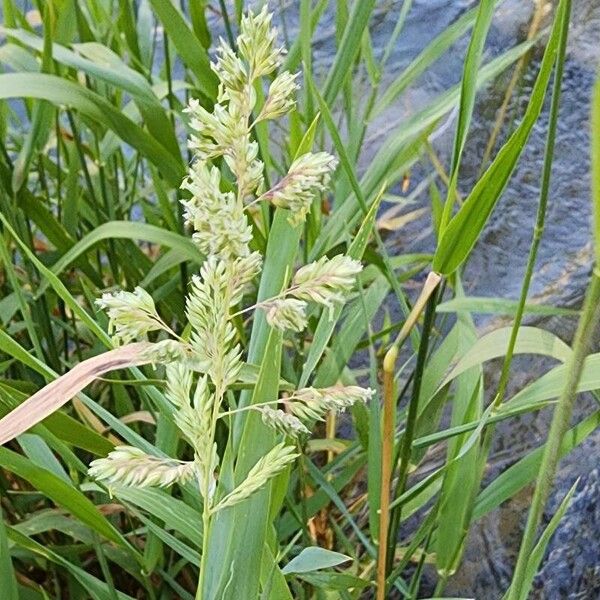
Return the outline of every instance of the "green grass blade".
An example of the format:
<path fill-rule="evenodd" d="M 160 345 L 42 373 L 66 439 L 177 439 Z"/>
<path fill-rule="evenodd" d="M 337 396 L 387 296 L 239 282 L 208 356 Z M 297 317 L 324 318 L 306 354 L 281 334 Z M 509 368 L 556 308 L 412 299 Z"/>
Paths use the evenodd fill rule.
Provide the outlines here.
<path fill-rule="evenodd" d="M 535 480 L 539 473 L 544 446 L 540 446 L 506 470 L 485 488 L 478 496 L 473 515 L 474 520 L 480 518 L 513 496 Z M 575 426 L 569 430 L 564 438 L 560 447 L 560 454 L 562 458 L 586 440 L 600 425 L 600 411 L 595 411 L 592 415 L 588 416 Z"/>
<path fill-rule="evenodd" d="M 569 507 L 579 481 L 579 478 L 569 490 L 561 502 L 559 506 L 542 533 L 528 560 L 524 583 L 525 591 L 519 598 L 519 600 L 527 600 L 532 583 L 541 563 L 548 545 L 553 535 Z"/>
<path fill-rule="evenodd" d="M 190 28 L 183 16 L 170 0 L 149 0 L 152 7 L 168 34 L 170 39 L 184 62 L 194 74 L 202 87 L 200 88 L 203 94 L 210 99 L 215 100 L 217 93 L 217 77 L 211 68 L 207 53 L 202 44 Z"/>
<path fill-rule="evenodd" d="M 373 108 L 372 117 L 376 117 L 392 104 L 407 88 L 451 47 L 473 24 L 479 10 L 475 8 L 468 11 L 434 38 L 428 45 L 402 72 L 393 82 L 389 84 Z"/>
<path fill-rule="evenodd" d="M 555 60 L 564 13 L 564 5 L 555 18 L 554 24 L 531 95 L 530 101 L 520 124 L 502 148 L 490 166 L 476 184 L 457 213 L 452 219 L 443 233 L 434 257 L 433 269 L 445 275 L 451 274 L 465 261 L 473 248 L 504 189 L 526 144 L 530 133 L 542 109 L 545 96 Z"/>
<path fill-rule="evenodd" d="M 6 448 L 0 447 L 0 465 L 5 469 L 24 479 L 58 505 L 63 507 L 103 537 L 132 552 L 137 555 L 125 538 L 100 512 L 93 503 L 80 492 L 54 474 L 34 464 L 28 459 Z"/>
<path fill-rule="evenodd" d="M 129 144 L 152 162 L 167 181 L 174 187 L 178 187 L 184 174 L 183 164 L 149 134 L 143 130 L 105 99 L 99 95 L 77 84 L 56 76 L 36 73 L 12 73 L 8 74 L 0 74 L 0 99 L 33 98 L 48 100 L 56 105 L 72 107 L 93 120 L 111 129 L 125 142 Z"/>
<path fill-rule="evenodd" d="M 4 515 L 0 520 L 0 586 L 3 596 L 6 600 L 19 600 L 19 593 L 9 549 L 6 527 L 4 523 Z"/>
<path fill-rule="evenodd" d="M 355 3 L 352 10 L 333 64 L 327 76 L 324 86 L 323 96 L 328 105 L 332 106 L 342 88 L 344 82 L 348 76 L 357 55 L 360 49 L 362 36 L 367 26 L 375 4 L 375 0 L 362 0 Z"/>
<path fill-rule="evenodd" d="M 494 7 L 494 0 L 481 0 L 466 56 L 461 81 L 461 96 L 450 171 L 450 181 L 448 187 L 446 199 L 440 225 L 440 232 L 443 233 L 452 213 L 452 208 L 454 204 L 460 163 L 471 121 L 474 107 L 477 88 L 477 74 L 479 70 L 485 42 L 492 18 Z"/>
<path fill-rule="evenodd" d="M 74 577 L 91 596 L 95 600 L 114 600 L 115 590 L 111 590 L 108 585 L 90 574 L 82 568 L 78 567 L 68 560 L 48 547 L 33 540 L 11 527 L 8 531 L 9 539 L 18 546 L 56 564 L 60 565 L 73 575 Z M 116 591 L 117 600 L 135 600 L 132 597 L 119 591 Z"/>

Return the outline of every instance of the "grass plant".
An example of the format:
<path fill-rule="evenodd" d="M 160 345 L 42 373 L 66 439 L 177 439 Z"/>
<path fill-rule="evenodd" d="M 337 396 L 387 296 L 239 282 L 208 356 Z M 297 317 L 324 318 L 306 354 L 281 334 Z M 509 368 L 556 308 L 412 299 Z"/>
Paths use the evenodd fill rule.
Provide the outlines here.
<path fill-rule="evenodd" d="M 527 302 L 547 216 L 571 3 L 558 0 L 545 30 L 539 5 L 526 40 L 488 61 L 485 43 L 499 2 L 482 0 L 438 35 L 398 73 L 388 75 L 390 58 L 414 6 L 406 0 L 384 15 L 394 24 L 380 51 L 373 41 L 373 24 L 383 7 L 373 0 L 298 0 L 271 21 L 275 3 L 78 0 L 40 0 L 27 12 L 17 0 L 4 0 L 0 63 L 0 501 L 0 590 L 6 599 L 268 599 L 440 597 L 459 569 L 472 525 L 529 486 L 534 486 L 532 505 L 507 599 L 526 598 L 547 546 L 576 490 L 570 489 L 543 531 L 539 531 L 559 459 L 584 442 L 600 423 L 598 409 L 571 424 L 577 394 L 597 391 L 600 354 L 588 354 L 597 322 L 600 279 L 594 269 L 582 311 Z M 549 95 L 551 107 L 537 216 L 519 300 L 466 296 L 470 257 L 511 178 Z M 526 106 L 510 126 L 491 121 L 484 169 L 472 185 L 464 182 L 462 167 L 478 97 L 483 87 L 517 66 L 508 89 L 514 90 L 527 65 L 523 59 L 534 47 L 541 57 Z M 460 81 L 386 131 L 367 161 L 368 132 L 451 47 L 468 37 Z M 546 439 L 493 478 L 484 478 L 498 424 L 543 411 L 554 414 Z M 426 213 L 432 232 L 429 253 L 393 251 L 384 231 L 399 232 Z M 592 166 L 595 248 L 600 224 L 600 88 L 596 86 L 592 119 Z M 515 390 L 513 356 L 540 355 L 554 364 L 544 375 Z M 544 326 L 523 324 L 525 313 L 580 321 L 572 347 Z M 336 49 L 329 65 L 316 64 L 313 45 L 330 17 Z M 512 325 L 481 334 L 472 317 L 491 312 L 513 316 Z M 437 155 L 436 135 L 448 126 L 455 129 L 450 159 Z M 499 385 L 491 387 L 483 369 L 495 358 L 502 362 Z M 297 36 L 288 30 L 290 13 L 297 14 Z M 411 192 L 426 205 L 410 208 Z"/>

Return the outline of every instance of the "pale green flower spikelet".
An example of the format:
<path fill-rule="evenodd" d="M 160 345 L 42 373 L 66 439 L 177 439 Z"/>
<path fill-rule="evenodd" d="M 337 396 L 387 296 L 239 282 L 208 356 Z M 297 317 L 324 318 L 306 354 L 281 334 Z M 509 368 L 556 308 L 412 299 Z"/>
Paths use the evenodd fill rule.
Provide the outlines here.
<path fill-rule="evenodd" d="M 239 256 L 246 256 L 250 253 L 249 244 L 252 238 L 252 231 L 244 212 L 243 207 L 232 192 L 221 192 L 220 187 L 221 175 L 217 167 L 209 167 L 204 161 L 195 161 L 181 187 L 192 192 L 192 199 L 181 201 L 185 208 L 184 217 L 187 225 L 192 225 L 194 230 L 193 239 L 202 253 L 207 256 L 215 255 L 229 260 Z"/>
<path fill-rule="evenodd" d="M 242 18 L 240 25 L 240 34 L 237 39 L 237 44 L 239 53 L 249 66 L 250 79 L 253 81 L 263 76 L 271 73 L 282 63 L 285 52 L 285 48 L 276 46 L 277 36 L 277 30 L 272 27 L 272 16 L 265 5 L 257 15 L 250 11 Z"/>
<path fill-rule="evenodd" d="M 290 167 L 286 176 L 271 189 L 263 194 L 259 199 L 271 202 L 276 206 L 290 210 L 291 214 L 289 219 L 292 224 L 302 223 L 310 210 L 315 195 L 321 194 L 326 190 L 330 180 L 331 175 L 337 164 L 336 158 L 325 152 L 306 153 L 297 158 Z"/>
<path fill-rule="evenodd" d="M 267 322 L 272 326 L 282 330 L 289 330 L 299 332 L 304 330 L 307 325 L 306 311 L 307 303 L 303 301 L 292 298 L 279 298 L 263 303 L 261 306 L 265 312 Z"/>
<path fill-rule="evenodd" d="M 214 513 L 227 507 L 233 506 L 244 500 L 253 494 L 261 488 L 271 479 L 281 472 L 292 462 L 297 458 L 298 454 L 294 452 L 294 448 L 286 445 L 282 442 L 274 447 L 251 468 L 245 480 L 236 488 L 222 499 L 218 504 L 213 507 L 212 512 Z"/>
<path fill-rule="evenodd" d="M 218 76 L 220 83 L 220 91 L 218 101 L 222 102 L 229 99 L 231 93 L 253 93 L 253 90 L 246 89 L 249 82 L 249 70 L 240 56 L 238 56 L 224 39 L 220 37 L 217 49 L 217 57 L 215 62 L 211 65 L 213 70 Z"/>
<path fill-rule="evenodd" d="M 365 403 L 373 397 L 374 390 L 357 386 L 334 386 L 320 389 L 311 387 L 298 390 L 289 398 L 282 399 L 291 413 L 300 419 L 309 420 L 322 420 L 328 411 L 340 412 L 358 402 Z"/>
<path fill-rule="evenodd" d="M 267 98 L 255 122 L 259 122 L 265 120 L 270 120 L 279 118 L 288 113 L 295 105 L 294 94 L 299 88 L 296 82 L 298 74 L 292 74 L 285 70 L 274 79 L 269 88 Z"/>
<path fill-rule="evenodd" d="M 174 417 L 174 421 L 183 435 L 194 449 L 197 468 L 197 475 L 199 480 L 201 493 L 204 493 L 205 487 L 203 483 L 206 470 L 210 471 L 211 481 L 209 488 L 209 496 L 213 494 L 216 488 L 216 480 L 213 474 L 218 465 L 218 456 L 216 450 L 216 446 L 211 439 L 210 428 L 211 414 L 213 410 L 215 399 L 209 388 L 206 376 L 199 376 L 194 395 L 193 404 L 190 400 L 190 395 L 193 384 L 193 371 L 182 363 L 175 363 L 168 366 L 166 374 L 167 381 L 166 396 L 177 408 Z"/>
<path fill-rule="evenodd" d="M 105 293 L 96 302 L 98 307 L 105 310 L 109 318 L 109 334 L 114 335 L 115 341 L 127 343 L 135 339 L 142 338 L 150 331 L 160 330 L 166 328 L 157 313 L 152 297 L 140 287 L 136 287 L 134 292 L 120 291 L 113 293 Z"/>
<path fill-rule="evenodd" d="M 205 472 L 209 473 L 208 495 L 211 500 L 216 488 L 216 479 L 215 474 L 219 461 L 216 444 L 211 435 L 211 419 L 217 399 L 209 389 L 207 376 L 199 377 L 194 395 L 193 402 L 186 414 L 176 415 L 176 422 L 195 450 L 195 459 L 199 467 L 198 471 L 199 487 L 201 494 L 205 494 Z"/>
<path fill-rule="evenodd" d="M 183 483 L 190 480 L 195 474 L 195 467 L 194 462 L 184 462 L 166 458 L 161 458 L 149 455 L 137 448 L 129 446 L 117 446 L 106 458 L 94 460 L 90 465 L 89 472 L 90 476 L 106 482 L 109 486 L 118 484 L 140 488 L 154 486 L 167 487 L 176 482 Z"/>
<path fill-rule="evenodd" d="M 201 369 L 208 373 L 215 385 L 226 387 L 235 381 L 241 367 L 240 347 L 235 343 L 236 335 L 235 329 L 230 319 L 230 310 L 234 305 L 240 294 L 240 290 L 234 288 L 232 284 L 238 262 L 228 263 L 211 256 L 203 263 L 199 276 L 192 277 L 192 287 L 187 299 L 186 312 L 192 328 L 191 342 Z"/>
<path fill-rule="evenodd" d="M 264 406 L 257 409 L 261 414 L 263 423 L 273 428 L 277 431 L 285 435 L 296 437 L 301 434 L 306 434 L 310 433 L 306 426 L 297 417 L 292 414 L 287 413 L 279 409 L 273 409 L 268 406 Z"/>
<path fill-rule="evenodd" d="M 317 261 L 306 265 L 298 270 L 293 279 L 289 294 L 297 298 L 323 305 L 332 310 L 335 303 L 342 303 L 355 284 L 356 276 L 362 271 L 362 265 L 357 261 L 343 255 L 337 255 L 331 259 L 324 256 Z"/>
<path fill-rule="evenodd" d="M 233 307 L 242 301 L 243 294 L 250 285 L 253 280 L 259 275 L 262 267 L 262 257 L 259 252 L 254 252 L 249 255 L 237 258 L 232 264 L 230 272 L 231 279 L 230 284 L 232 292 L 232 298 L 231 302 Z"/>
<path fill-rule="evenodd" d="M 193 381 L 193 371 L 186 366 L 183 362 L 175 362 L 168 365 L 166 369 L 166 390 L 165 395 L 170 402 L 177 407 L 182 407 L 190 404 L 190 394 Z"/>

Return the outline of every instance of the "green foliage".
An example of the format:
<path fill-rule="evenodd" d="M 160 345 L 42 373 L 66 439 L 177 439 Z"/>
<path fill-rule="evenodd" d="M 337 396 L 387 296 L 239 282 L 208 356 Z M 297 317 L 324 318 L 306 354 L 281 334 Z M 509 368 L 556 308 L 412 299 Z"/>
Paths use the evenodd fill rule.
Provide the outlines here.
<path fill-rule="evenodd" d="M 486 38 L 498 2 L 484 0 L 438 35 L 384 87 L 386 64 L 413 4 L 384 16 L 397 22 L 381 57 L 373 48 L 371 33 L 378 2 L 336 2 L 336 54 L 327 70 L 313 63 L 313 44 L 329 2 L 299 0 L 299 32 L 278 68 L 253 82 L 257 116 L 268 101 L 267 89 L 282 71 L 300 72 L 296 105 L 278 129 L 260 118 L 247 141 L 256 144 L 265 184 L 240 194 L 242 171 L 202 139 L 186 150 L 186 137 L 206 134 L 215 103 L 227 104 L 212 66 L 221 30 L 230 42 L 238 34 L 248 3 L 212 2 L 57 0 L 35 3 L 42 13 L 25 15 L 16 0 L 4 0 L 0 64 L 0 416 L 5 417 L 46 385 L 112 348 L 108 321 L 94 301 L 106 292 L 105 303 L 137 302 L 145 311 L 147 337 L 155 345 L 171 336 L 172 345 L 116 371 L 105 364 L 71 402 L 41 421 L 30 414 L 31 431 L 0 447 L 2 514 L 0 529 L 0 590 L 5 598 L 179 598 L 232 599 L 420 597 L 424 565 L 435 565 L 439 576 L 436 598 L 459 567 L 471 525 L 531 484 L 543 470 L 510 598 L 525 598 L 548 543 L 575 492 L 572 488 L 543 532 L 537 528 L 557 461 L 586 440 L 600 424 L 598 410 L 569 426 L 567 417 L 576 393 L 600 390 L 600 354 L 587 355 L 586 336 L 581 332 L 573 349 L 546 328 L 520 325 L 522 314 L 582 319 L 580 328 L 590 329 L 593 313 L 527 302 L 530 272 L 525 275 L 521 299 L 471 297 L 463 293 L 462 281 L 469 282 L 469 256 L 509 182 L 546 99 L 550 81 L 562 73 L 570 2 L 558 2 L 548 34 L 530 39 L 487 61 Z M 231 335 L 243 356 L 238 373 L 217 394 L 218 376 L 194 376 L 164 371 L 176 348 L 197 344 L 201 312 L 190 311 L 190 297 L 202 290 L 191 277 L 206 270 L 215 246 L 197 239 L 231 223 L 201 204 L 196 223 L 183 211 L 202 199 L 182 178 L 198 151 L 219 173 L 215 202 L 239 193 L 249 232 L 248 249 L 262 260 L 260 275 L 227 314 Z M 467 190 L 460 169 L 478 93 L 536 45 L 544 51 L 527 106 L 485 173 Z M 383 212 L 392 208 L 414 164 L 428 174 L 435 231 L 429 254 L 396 253 L 383 237 Z M 292 410 L 293 391 L 341 385 L 377 388 L 371 402 L 354 404 L 343 421 L 357 434 L 341 440 L 339 417 L 330 411 L 294 439 L 269 426 L 264 405 Z M 364 170 L 365 140 L 373 120 L 382 118 L 441 56 L 469 35 L 461 80 L 386 132 Z M 282 331 L 263 305 L 284 294 L 300 267 L 344 255 L 364 265 L 346 305 L 329 301 L 346 288 L 297 292 L 296 332 Z M 482 487 L 481 483 L 495 424 L 546 409 L 558 404 L 556 421 L 546 440 Z M 482 374 L 489 361 L 504 357 L 507 374 L 513 354 L 544 355 L 555 366 L 509 398 Z M 268 195 L 303 155 L 327 150 L 339 160 L 328 191 L 320 171 L 303 189 Z M 391 530 L 389 563 L 378 575 L 376 561 L 381 537 L 382 449 L 387 441 L 392 452 Z M 401 330 L 402 351 L 393 378 L 394 436 L 382 440 L 382 358 Z M 86 465 L 110 454 L 140 460 L 121 480 L 112 469 L 109 488 L 89 477 Z M 413 305 L 415 285 L 432 269 L 446 277 L 422 318 L 406 321 Z M 441 168 L 432 157 L 431 134 L 456 110 L 453 154 Z M 190 435 L 212 396 L 220 396 L 209 436 L 190 446 Z M 471 317 L 486 313 L 516 316 L 516 325 L 479 334 Z M 596 86 L 593 112 L 592 172 L 600 175 L 600 84 Z M 593 186 L 595 234 L 600 228 L 600 186 Z M 542 176 L 547 189 L 552 163 L 552 133 Z M 169 488 L 122 486 L 123 480 L 162 484 L 178 482 Z M 286 96 L 272 112 L 277 117 L 292 107 Z M 554 126 L 561 96 L 553 90 Z M 430 449 L 441 451 L 441 461 L 428 462 Z M 191 115 L 183 110 L 192 98 L 199 100 Z M 188 391 L 173 402 L 174 384 Z M 591 299 L 600 293 L 596 274 Z"/>

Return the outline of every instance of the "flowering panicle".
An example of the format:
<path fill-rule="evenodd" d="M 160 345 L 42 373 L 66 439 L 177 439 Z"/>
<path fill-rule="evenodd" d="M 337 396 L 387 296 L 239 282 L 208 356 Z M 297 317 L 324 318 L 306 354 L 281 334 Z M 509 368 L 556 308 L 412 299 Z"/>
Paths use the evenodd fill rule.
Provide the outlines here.
<path fill-rule="evenodd" d="M 141 289 L 104 295 L 97 304 L 108 311 L 110 331 L 124 343 L 145 336 L 148 332 L 162 329 L 173 337 L 151 345 L 148 351 L 153 361 L 166 365 L 166 397 L 173 407 L 173 420 L 195 455 L 190 463 L 152 456 L 132 447 L 118 447 L 105 458 L 92 462 L 89 474 L 112 485 L 163 486 L 195 480 L 204 501 L 203 519 L 206 528 L 212 514 L 247 499 L 296 459 L 295 451 L 283 441 L 258 461 L 239 485 L 216 502 L 219 461 L 215 437 L 218 418 L 244 410 L 258 410 L 264 423 L 286 437 L 310 433 L 305 422 L 322 418 L 328 410 L 340 410 L 358 401 L 366 401 L 373 392 L 354 386 L 319 389 L 305 388 L 282 400 L 222 412 L 225 398 L 231 395 L 243 365 L 242 352 L 234 317 L 256 307 L 264 310 L 267 324 L 280 330 L 298 332 L 306 328 L 309 302 L 330 308 L 346 300 L 361 269 L 360 263 L 345 256 L 325 257 L 298 270 L 288 289 L 249 308 L 243 308 L 244 296 L 262 270 L 262 256 L 253 249 L 253 230 L 248 219 L 248 202 L 266 201 L 290 211 L 290 221 L 297 225 L 305 219 L 315 197 L 324 193 L 337 162 L 326 152 L 306 153 L 294 160 L 285 176 L 268 191 L 264 190 L 264 169 L 253 134 L 255 123 L 279 118 L 293 109 L 298 76 L 285 71 L 274 75 L 284 56 L 267 10 L 248 13 L 241 21 L 236 52 L 221 39 L 212 67 L 220 81 L 217 103 L 210 112 L 193 99 L 186 110 L 192 132 L 189 143 L 195 158 L 181 186 L 190 196 L 182 201 L 186 225 L 193 229 L 193 240 L 205 258 L 198 274 L 192 277 L 186 300 L 189 340 L 180 338 L 160 319 L 150 295 Z M 256 85 L 264 76 L 273 76 L 263 105 L 257 106 Z M 282 402 L 285 411 L 269 405 Z M 232 176 L 232 185 L 222 179 Z"/>
<path fill-rule="evenodd" d="M 265 312 L 267 322 L 272 326 L 282 330 L 289 330 L 299 332 L 305 329 L 307 324 L 306 313 L 307 303 L 303 301 L 292 298 L 279 298 L 264 302 L 261 306 Z"/>
<path fill-rule="evenodd" d="M 369 388 L 364 388 L 357 386 L 334 386 L 326 388 L 303 388 L 296 391 L 290 398 L 282 399 L 292 414 L 300 419 L 311 420 L 322 420 L 326 412 L 332 410 L 337 412 L 342 411 L 358 402 L 366 402 L 372 398 L 374 391 Z"/>
<path fill-rule="evenodd" d="M 276 46 L 277 30 L 272 25 L 272 16 L 265 5 L 257 15 L 250 11 L 242 18 L 240 25 L 240 34 L 237 39 L 238 50 L 240 55 L 246 62 L 249 68 L 249 77 L 252 82 L 262 76 L 272 73 L 282 63 L 285 52 L 285 48 Z"/>
<path fill-rule="evenodd" d="M 134 292 L 119 291 L 115 293 L 105 293 L 96 302 L 97 306 L 107 311 L 109 319 L 109 333 L 114 334 L 116 340 L 125 343 L 144 336 L 150 331 L 154 331 L 166 328 L 156 311 L 153 299 L 147 292 L 140 287 L 136 287 Z"/>
<path fill-rule="evenodd" d="M 259 122 L 263 120 L 269 120 L 276 119 L 286 114 L 296 105 L 293 96 L 299 87 L 296 81 L 298 74 L 294 74 L 284 71 L 274 79 L 269 88 L 267 98 L 255 122 Z"/>
<path fill-rule="evenodd" d="M 295 273 L 289 293 L 299 299 L 310 301 L 332 308 L 335 303 L 341 303 L 345 301 L 345 297 L 355 284 L 356 276 L 362 271 L 362 265 L 357 261 L 343 255 L 338 255 L 329 260 L 325 255 L 320 259 L 301 268 Z"/>
<path fill-rule="evenodd" d="M 191 462 L 184 462 L 166 458 L 161 458 L 149 455 L 135 447 L 125 446 L 117 446 L 106 458 L 94 460 L 90 465 L 89 472 L 90 476 L 105 481 L 110 485 L 118 484 L 128 486 L 132 486 L 140 488 L 154 486 L 167 487 L 176 482 L 183 483 L 190 480 L 195 475 L 195 464 Z"/>
<path fill-rule="evenodd" d="M 289 218 L 292 224 L 298 224 L 303 222 L 310 209 L 312 201 L 316 194 L 324 192 L 328 185 L 331 175 L 337 163 L 335 158 L 324 152 L 303 154 L 293 162 L 286 176 L 271 189 L 262 195 L 261 199 L 271 202 L 276 206 L 290 210 L 291 214 Z"/>

